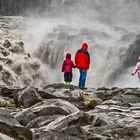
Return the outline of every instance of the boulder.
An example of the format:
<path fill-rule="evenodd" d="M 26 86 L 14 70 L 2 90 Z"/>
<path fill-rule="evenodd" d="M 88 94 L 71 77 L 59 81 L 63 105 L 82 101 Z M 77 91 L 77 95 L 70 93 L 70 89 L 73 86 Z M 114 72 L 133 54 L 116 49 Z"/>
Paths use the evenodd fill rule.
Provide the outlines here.
<path fill-rule="evenodd" d="M 9 86 L 0 86 L 0 95 L 4 96 L 5 97 L 9 97 L 13 98 L 15 93 L 16 94 L 17 94 L 19 90 L 23 89 L 19 87 Z"/>
<path fill-rule="evenodd" d="M 16 42 L 15 46 L 12 46 L 9 50 L 10 52 L 18 54 L 18 53 L 21 54 L 19 53 L 24 53 L 25 51 L 23 45 L 24 47 L 24 43 L 22 42 Z"/>
<path fill-rule="evenodd" d="M 71 102 L 75 101 L 74 102 L 78 101 L 77 102 L 82 99 L 82 100 L 84 99 L 80 97 L 83 96 L 84 96 L 85 92 L 84 91 L 79 89 L 80 88 L 70 85 L 72 86 L 67 86 L 63 84 L 52 84 L 50 85 L 49 85 L 43 88 L 44 89 L 39 89 L 38 92 L 43 99 L 51 99 L 56 98 L 66 100 Z"/>
<path fill-rule="evenodd" d="M 84 140 L 82 139 L 72 135 L 69 135 L 64 133 L 49 131 L 45 132 L 33 132 L 36 133 L 34 137 L 34 140 Z"/>
<path fill-rule="evenodd" d="M 79 109 L 75 107 L 75 106 L 68 102 L 61 99 L 47 99 L 49 100 L 40 101 L 42 102 L 38 103 L 35 105 L 20 112 L 15 115 L 16 119 L 23 125 L 25 126 L 32 120 L 41 116 L 54 115 L 68 115 L 75 112 L 79 111 Z"/>
<path fill-rule="evenodd" d="M 50 123 L 60 117 L 62 117 L 62 115 L 47 115 L 45 116 L 41 116 L 30 121 L 27 125 L 28 128 L 37 128 L 48 125 Z"/>
<path fill-rule="evenodd" d="M 52 89 L 57 89 L 55 90 L 62 89 L 66 89 L 66 88 L 71 90 L 78 89 L 80 89 L 76 86 L 71 86 L 73 85 L 69 86 L 64 85 L 66 84 L 60 83 L 53 83 L 55 84 L 51 84 L 44 87 L 43 90 Z"/>
<path fill-rule="evenodd" d="M 77 112 L 72 114 L 71 114 L 67 116 L 60 117 L 54 121 L 50 123 L 46 126 L 41 127 L 39 128 L 38 139 L 43 139 L 46 135 L 48 138 L 48 140 L 52 137 L 54 139 L 53 135 L 57 136 L 54 138 L 61 139 L 76 139 L 74 140 L 93 139 L 91 138 L 95 136 L 93 134 L 85 130 L 80 126 L 89 124 L 89 119 L 87 115 L 82 112 Z M 37 135 L 36 136 L 37 138 Z"/>
<path fill-rule="evenodd" d="M 51 130 L 54 131 L 58 131 L 62 130 L 62 129 L 67 127 L 71 125 L 79 125 L 77 124 L 82 125 L 87 125 L 89 124 L 89 120 L 88 115 L 84 114 L 83 112 L 79 111 L 80 112 L 76 112 L 66 116 L 61 117 L 50 123 L 46 126 L 41 127 L 40 130 L 47 131 Z"/>
<path fill-rule="evenodd" d="M 126 126 L 122 128 L 116 128 L 112 130 L 107 130 L 101 134 L 104 136 L 110 136 L 111 137 L 112 136 L 116 139 L 133 139 L 138 140 L 138 136 L 139 137 L 137 133 L 137 128 L 133 126 Z"/>
<path fill-rule="evenodd" d="M 91 126 L 86 127 L 86 131 L 87 130 L 93 133 L 108 137 L 113 137 L 111 138 L 117 139 L 126 138 L 127 136 L 132 139 L 134 138 L 132 137 L 137 137 L 139 130 L 138 132 L 138 128 L 136 124 L 136 122 L 134 125 L 135 120 L 131 114 L 127 115 L 126 116 L 125 111 L 121 112 L 114 112 L 106 113 L 108 112 L 102 113 L 104 112 L 97 113 L 94 112 L 92 116 L 93 116 L 93 121 Z"/>
<path fill-rule="evenodd" d="M 10 41 L 9 40 L 5 40 L 5 42 L 3 44 L 4 47 L 7 48 L 8 48 L 12 46 Z"/>
<path fill-rule="evenodd" d="M 4 134 L 0 133 L 0 140 L 14 140 L 14 139 Z"/>
<path fill-rule="evenodd" d="M 16 101 L 17 106 L 21 106 L 21 105 L 26 108 L 27 108 L 34 105 L 35 104 L 41 101 L 42 101 L 42 99 L 38 93 L 35 88 L 28 86 L 24 89 L 19 91 L 18 94 L 17 94 L 15 99 Z"/>
<path fill-rule="evenodd" d="M 121 93 L 122 94 L 123 93 L 123 89 L 115 88 L 110 89 L 106 88 L 99 88 L 98 90 L 97 88 L 97 92 L 96 90 L 94 94 L 97 94 L 95 95 L 103 101 L 109 100 L 118 95 Z"/>
<path fill-rule="evenodd" d="M 74 136 L 81 139 L 88 139 L 86 140 L 91 139 L 95 136 L 90 132 L 86 131 L 85 129 L 78 125 L 72 125 L 70 126 L 69 126 L 65 128 L 60 131 L 62 133 L 67 134 L 71 136 Z"/>
<path fill-rule="evenodd" d="M 10 114 L 8 111 L 1 109 L 0 110 L 0 132 L 2 132 L 2 133 L 7 135 L 15 139 L 16 140 L 32 140 L 32 132 L 28 129 L 20 125 L 18 121 L 17 123 L 17 120 L 11 115 Z"/>

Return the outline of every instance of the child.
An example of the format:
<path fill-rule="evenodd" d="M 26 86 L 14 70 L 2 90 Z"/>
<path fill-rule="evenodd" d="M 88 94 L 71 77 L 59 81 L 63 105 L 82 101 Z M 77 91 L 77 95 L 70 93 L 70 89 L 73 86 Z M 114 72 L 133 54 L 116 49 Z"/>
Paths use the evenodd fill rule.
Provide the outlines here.
<path fill-rule="evenodd" d="M 137 62 L 137 63 L 134 70 L 132 74 L 133 75 L 137 73 L 139 80 L 140 82 L 140 55 L 139 58 L 139 62 Z"/>
<path fill-rule="evenodd" d="M 72 68 L 75 68 L 76 67 L 71 59 L 71 55 L 72 54 L 68 53 L 66 55 L 66 60 L 64 60 L 62 67 L 62 72 L 64 72 L 64 80 L 66 83 L 66 85 L 70 85 L 72 81 Z"/>

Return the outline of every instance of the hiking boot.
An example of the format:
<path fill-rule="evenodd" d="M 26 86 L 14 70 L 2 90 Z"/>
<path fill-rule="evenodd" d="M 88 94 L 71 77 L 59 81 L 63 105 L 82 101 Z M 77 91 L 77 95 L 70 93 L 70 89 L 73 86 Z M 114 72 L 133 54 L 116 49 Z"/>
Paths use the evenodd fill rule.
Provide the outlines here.
<path fill-rule="evenodd" d="M 88 88 L 84 87 L 78 87 L 83 90 L 85 89 L 86 90 Z"/>

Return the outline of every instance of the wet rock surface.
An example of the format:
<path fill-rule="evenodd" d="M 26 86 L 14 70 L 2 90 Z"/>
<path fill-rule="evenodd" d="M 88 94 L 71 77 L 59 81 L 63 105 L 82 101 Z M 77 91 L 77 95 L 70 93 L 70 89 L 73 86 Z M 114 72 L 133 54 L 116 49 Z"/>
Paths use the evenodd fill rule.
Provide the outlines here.
<path fill-rule="evenodd" d="M 12 137 L 17 140 L 20 139 L 24 139 L 31 140 L 32 138 L 32 132 L 28 129 L 20 125 L 18 121 L 11 115 L 10 114 L 9 112 L 3 109 L 0 109 L 0 130 L 3 134 L 8 135 L 11 137 Z"/>
<path fill-rule="evenodd" d="M 5 140 L 6 138 L 10 140 L 14 139 L 19 140 L 56 140 L 54 139 L 63 140 L 92 140 L 116 140 L 120 139 L 122 140 L 131 139 L 139 140 L 140 136 L 140 116 L 140 88 L 100 88 L 96 89 L 88 88 L 82 90 L 75 86 L 66 86 L 63 84 L 52 84 L 40 89 L 32 86 L 28 86 L 23 88 L 17 87 L 12 88 L 8 87 L 1 87 L 1 96 L 0 100 L 1 104 L 0 117 L 0 130 L 1 134 L 0 137 Z M 19 99 L 22 97 L 22 101 L 18 107 L 17 105 L 17 100 L 15 100 L 15 97 Z M 23 96 L 25 92 L 29 96 Z M 34 99 L 36 101 L 32 104 Z M 26 106 L 27 103 L 30 106 Z M 34 98 L 29 98 L 32 96 Z M 9 103 L 7 106 L 7 102 Z"/>

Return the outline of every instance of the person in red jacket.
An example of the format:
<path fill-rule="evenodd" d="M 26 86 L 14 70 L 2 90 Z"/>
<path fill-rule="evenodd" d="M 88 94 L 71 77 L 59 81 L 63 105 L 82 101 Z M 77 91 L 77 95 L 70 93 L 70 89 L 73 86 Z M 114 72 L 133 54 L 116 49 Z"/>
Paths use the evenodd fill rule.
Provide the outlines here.
<path fill-rule="evenodd" d="M 72 54 L 68 53 L 66 55 L 66 60 L 63 61 L 62 70 L 63 73 L 64 71 L 64 80 L 66 83 L 66 85 L 70 85 L 72 81 L 72 68 L 75 68 L 76 67 L 71 59 L 71 55 Z"/>
<path fill-rule="evenodd" d="M 87 43 L 83 43 L 82 46 L 83 47 L 79 50 L 77 52 L 75 56 L 75 61 L 76 67 L 79 69 L 80 73 L 79 82 L 79 86 L 80 88 L 84 88 L 85 86 L 86 79 L 87 73 L 88 68 L 89 70 L 90 60 L 90 55 L 88 51 L 87 52 L 88 46 L 88 44 Z"/>

